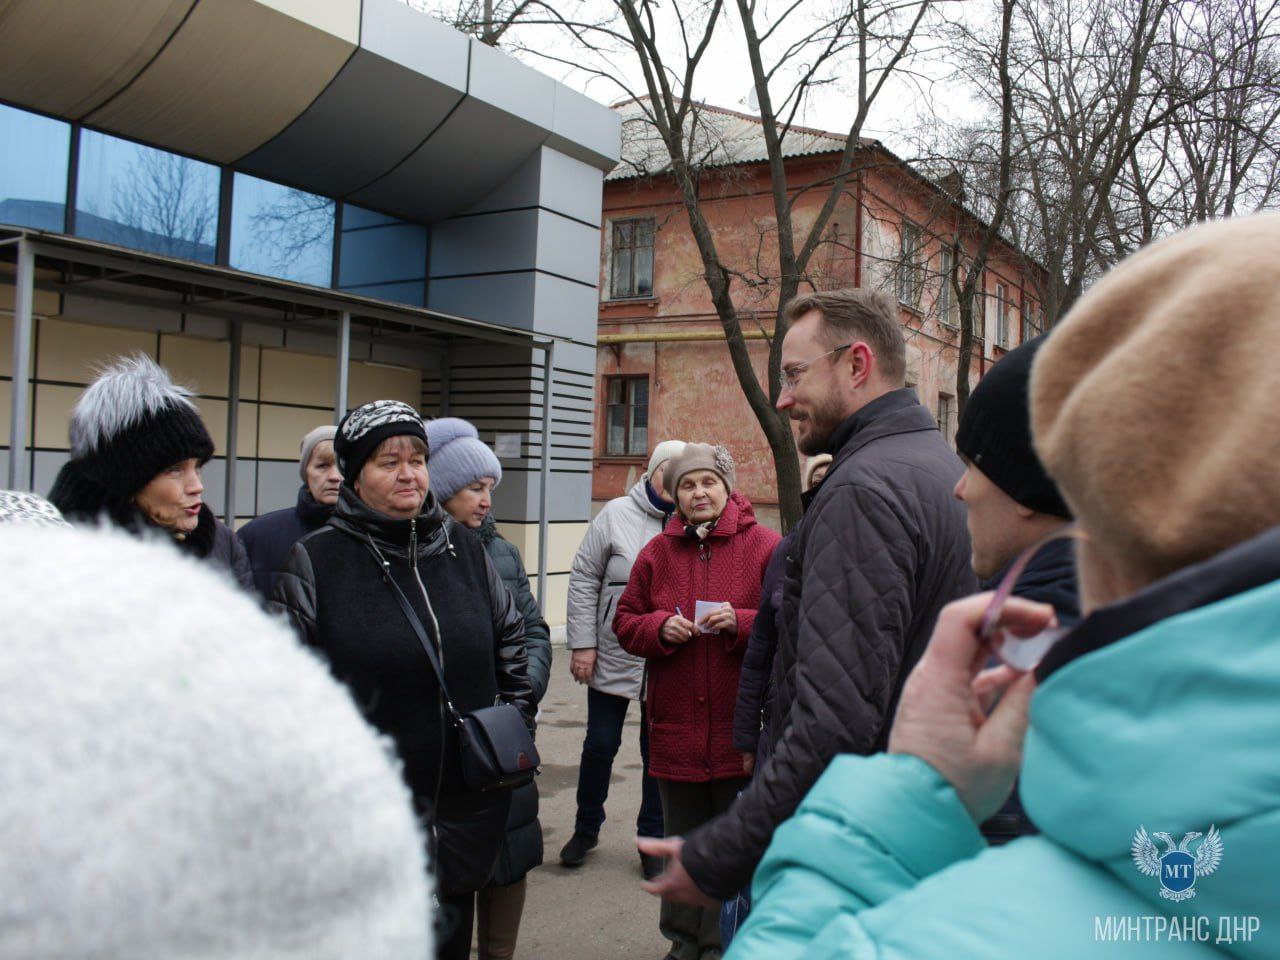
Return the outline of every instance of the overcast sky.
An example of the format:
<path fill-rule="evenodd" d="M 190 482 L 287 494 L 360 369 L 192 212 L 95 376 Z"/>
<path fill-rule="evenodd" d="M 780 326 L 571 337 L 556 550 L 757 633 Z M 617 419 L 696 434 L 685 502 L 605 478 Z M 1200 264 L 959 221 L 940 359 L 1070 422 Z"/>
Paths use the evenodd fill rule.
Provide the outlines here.
<path fill-rule="evenodd" d="M 936 110 L 952 122 L 976 116 L 978 108 L 967 91 L 948 78 L 953 69 L 944 58 L 935 54 L 922 56 L 912 66 L 915 77 L 892 80 L 877 103 L 862 134 L 880 139 L 904 155 L 911 155 L 917 134 Z M 603 70 L 606 62 L 596 53 L 577 44 L 564 30 L 550 27 L 522 27 L 512 43 L 504 39 L 503 48 L 533 66 L 604 104 L 614 103 L 626 96 L 623 87 L 594 73 L 567 65 L 581 62 Z M 752 81 L 744 40 L 735 14 L 722 19 L 696 76 L 692 95 L 711 104 L 752 113 Z M 831 84 L 813 92 L 798 123 L 846 134 L 854 117 L 856 88 L 852 69 L 838 72 Z M 630 90 L 644 90 L 635 54 L 624 50 L 609 57 L 616 74 Z M 664 55 L 681 56 L 679 35 L 672 17 L 665 27 Z M 772 12 L 785 10 L 792 0 L 760 0 L 760 21 L 763 26 Z M 797 32 L 809 24 L 804 20 L 806 5 L 823 6 L 839 0 L 804 0 L 799 12 L 790 16 Z M 613 8 L 609 0 L 587 0 L 583 10 L 605 13 Z M 438 0 L 404 0 L 414 6 L 438 10 L 449 9 Z M 775 99 L 785 93 L 787 84 L 771 84 L 771 93 Z M 522 46 L 536 49 L 547 56 L 516 49 Z M 970 9 L 981 10 L 986 4 L 974 1 Z M 921 47 L 931 43 L 923 37 Z"/>

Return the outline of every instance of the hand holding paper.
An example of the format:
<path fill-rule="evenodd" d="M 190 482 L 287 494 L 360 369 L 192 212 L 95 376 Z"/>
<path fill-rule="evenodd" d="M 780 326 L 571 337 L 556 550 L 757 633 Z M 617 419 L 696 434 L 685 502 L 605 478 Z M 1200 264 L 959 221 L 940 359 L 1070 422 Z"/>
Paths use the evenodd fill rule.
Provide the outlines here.
<path fill-rule="evenodd" d="M 726 603 L 698 600 L 695 606 L 695 623 L 702 634 L 728 633 L 737 633 L 737 618 L 732 606 Z"/>

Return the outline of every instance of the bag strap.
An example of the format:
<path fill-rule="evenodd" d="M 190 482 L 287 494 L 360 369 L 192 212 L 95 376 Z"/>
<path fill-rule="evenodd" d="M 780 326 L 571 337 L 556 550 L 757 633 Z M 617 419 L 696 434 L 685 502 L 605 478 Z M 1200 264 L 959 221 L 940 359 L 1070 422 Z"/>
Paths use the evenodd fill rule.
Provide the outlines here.
<path fill-rule="evenodd" d="M 462 723 L 461 716 L 453 704 L 446 685 L 443 668 L 438 656 L 437 650 L 421 620 L 398 584 L 390 574 L 390 565 L 371 542 L 366 542 L 365 545 L 377 562 L 382 571 L 384 579 L 390 586 L 397 599 L 406 619 L 414 631 L 436 675 L 438 683 L 455 726 L 461 727 Z"/>

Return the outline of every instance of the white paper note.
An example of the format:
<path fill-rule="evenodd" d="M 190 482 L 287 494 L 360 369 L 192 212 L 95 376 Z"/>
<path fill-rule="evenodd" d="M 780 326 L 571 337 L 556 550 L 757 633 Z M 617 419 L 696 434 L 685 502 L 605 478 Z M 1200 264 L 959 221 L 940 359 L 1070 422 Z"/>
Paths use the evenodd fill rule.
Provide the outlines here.
<path fill-rule="evenodd" d="M 695 624 L 700 632 L 705 634 L 718 632 L 719 631 L 706 629 L 699 625 L 705 616 L 718 612 L 723 605 L 721 602 L 717 602 L 697 600 L 695 606 L 695 614 L 694 618 Z"/>

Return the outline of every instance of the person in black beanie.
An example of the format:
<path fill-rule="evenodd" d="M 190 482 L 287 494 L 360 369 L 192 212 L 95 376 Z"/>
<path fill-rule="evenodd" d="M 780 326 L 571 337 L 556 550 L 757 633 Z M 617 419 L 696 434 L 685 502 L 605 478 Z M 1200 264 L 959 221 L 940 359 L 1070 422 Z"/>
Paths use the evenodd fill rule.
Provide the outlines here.
<path fill-rule="evenodd" d="M 1048 334 L 1027 342 L 1009 353 L 989 370 L 973 391 L 961 416 L 955 444 L 967 468 L 955 488 L 955 496 L 966 504 L 968 528 L 972 542 L 972 563 L 983 589 L 994 589 L 1020 554 L 1073 519 L 1055 483 L 1046 472 L 1033 447 L 1030 423 L 1029 384 L 1033 360 Z M 1072 541 L 1058 538 L 1037 550 L 1015 584 L 1014 595 L 1054 606 L 1060 625 L 1068 626 L 1079 620 L 1079 600 Z M 990 843 L 999 844 L 1036 831 L 1024 813 L 1016 788 L 1003 809 L 980 826 Z"/>
<path fill-rule="evenodd" d="M 161 530 L 182 552 L 227 568 L 242 587 L 253 589 L 252 573 L 246 552 L 229 528 L 219 521 L 202 498 L 201 468 L 214 454 L 214 445 L 188 390 L 174 383 L 167 372 L 147 355 L 139 354 L 111 362 L 78 399 L 69 423 L 71 459 L 61 468 L 48 498 L 72 523 L 97 523 L 103 519 L 137 534 Z"/>
<path fill-rule="evenodd" d="M 430 490 L 429 444 L 422 416 L 410 405 L 395 400 L 379 400 L 354 409 L 341 422 L 333 442 L 343 480 L 332 518 L 295 543 L 273 588 L 272 607 L 288 616 L 303 642 L 321 652 L 336 677 L 346 683 L 370 723 L 394 741 L 418 812 L 428 826 L 438 900 L 438 960 L 466 960 L 470 954 L 475 894 L 488 883 L 499 856 L 512 799 L 510 789 L 470 790 L 462 774 L 460 741 L 430 661 L 392 585 L 397 584 L 424 630 L 435 636 L 453 707 L 463 713 L 501 701 L 515 704 L 532 730 L 536 708 L 528 668 L 524 617 L 489 559 L 481 540 L 455 521 Z"/>

